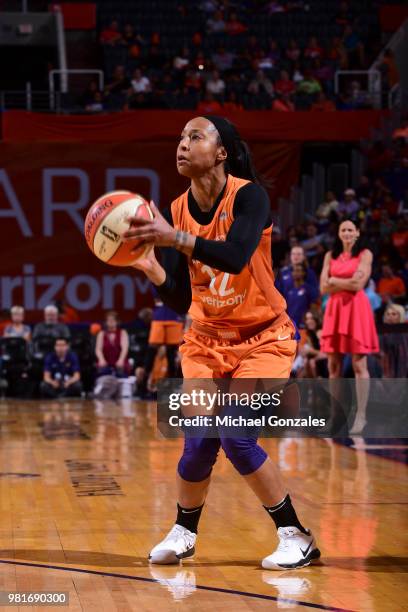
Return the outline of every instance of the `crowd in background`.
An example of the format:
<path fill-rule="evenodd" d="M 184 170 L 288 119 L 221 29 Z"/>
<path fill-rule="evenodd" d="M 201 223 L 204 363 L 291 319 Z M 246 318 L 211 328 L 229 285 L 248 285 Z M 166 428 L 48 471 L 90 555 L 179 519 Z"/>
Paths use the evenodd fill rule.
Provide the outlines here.
<path fill-rule="evenodd" d="M 192 12 L 200 14 L 200 27 L 189 37 L 181 36 L 178 49 L 172 44 L 166 44 L 159 30 L 148 34 L 139 30 L 137 24 L 122 23 L 116 18 L 102 28 L 99 37 L 105 60 L 105 75 L 108 83 L 101 92 L 96 81 L 91 81 L 80 102 L 87 112 L 99 112 L 106 110 L 161 108 L 194 109 L 203 114 L 221 111 L 239 111 L 245 109 L 269 109 L 286 112 L 298 109 L 320 111 L 367 109 L 382 101 L 374 101 L 368 92 L 367 77 L 355 73 L 342 81 L 339 94 L 334 92 L 334 75 L 337 70 L 366 70 L 379 51 L 379 35 L 373 44 L 375 25 L 368 26 L 365 22 L 371 15 L 360 15 L 349 1 L 340 2 L 334 15 L 326 14 L 327 26 L 334 35 L 322 41 L 323 32 L 317 26 L 313 36 L 286 38 L 263 36 L 251 27 L 253 13 L 260 15 L 265 22 L 272 24 L 279 14 L 303 14 L 306 21 L 309 17 L 310 6 L 304 0 L 241 3 L 211 0 L 199 3 L 180 2 L 175 19 L 182 23 L 190 17 Z M 383 100 L 399 78 L 397 67 L 392 52 L 388 51 L 377 68 L 382 74 Z"/>
<path fill-rule="evenodd" d="M 328 193 L 313 215 L 282 232 L 278 222 L 273 225 L 272 256 L 277 287 L 286 299 L 288 312 L 300 331 L 299 351 L 293 368 L 293 377 L 328 377 L 327 359 L 320 349 L 320 334 L 328 295 L 320 295 L 320 278 L 325 254 L 332 249 L 342 220 L 351 219 L 359 229 L 363 242 L 373 255 L 372 274 L 364 290 L 371 304 L 380 338 L 380 354 L 368 358 L 371 376 L 406 377 L 408 373 L 408 335 L 405 330 L 408 319 L 408 147 L 406 138 L 398 137 L 391 148 L 376 142 L 364 151 L 367 158 L 367 172 L 356 187 L 346 189 L 343 194 Z M 91 393 L 100 397 L 137 393 L 141 397 L 153 397 L 159 379 L 167 375 L 181 375 L 177 349 L 182 333 L 183 324 L 180 317 L 158 301 L 155 295 L 155 308 L 142 308 L 135 320 L 121 326 L 117 313 L 111 311 L 106 314 L 104 323 L 83 324 L 73 308 L 64 303 L 50 304 L 44 310 L 44 320 L 31 327 L 24 322 L 24 308 L 16 305 L 0 319 L 0 392 L 15 395 L 53 397 L 65 397 Z M 173 335 L 167 346 L 161 340 L 159 326 L 167 320 Z M 343 375 L 352 375 L 349 363 L 345 360 Z M 187 316 L 183 326 L 188 327 L 189 321 Z"/>

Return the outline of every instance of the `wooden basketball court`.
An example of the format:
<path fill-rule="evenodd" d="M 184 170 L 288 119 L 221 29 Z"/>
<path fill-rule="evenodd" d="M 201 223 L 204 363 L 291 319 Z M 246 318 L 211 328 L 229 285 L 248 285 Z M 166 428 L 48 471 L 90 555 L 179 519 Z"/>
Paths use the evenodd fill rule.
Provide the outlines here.
<path fill-rule="evenodd" d="M 260 560 L 275 548 L 274 526 L 254 496 L 222 455 L 216 467 L 208 501 L 202 516 L 196 556 L 179 566 L 148 566 L 148 550 L 159 541 L 173 524 L 175 513 L 174 474 L 183 440 L 164 440 L 156 430 L 155 405 L 127 400 L 100 403 L 88 401 L 50 402 L 0 401 L 0 591 L 69 591 L 69 610 L 92 611 L 223 610 L 302 610 L 393 611 L 408 610 L 406 593 L 408 492 L 407 487 L 406 448 L 401 441 L 367 444 L 363 439 L 354 439 L 359 448 L 351 448 L 326 440 L 262 440 L 262 444 L 281 467 L 302 521 L 315 532 L 322 555 L 322 564 L 291 572 L 269 572 L 261 569 Z M 51 608 L 21 606 L 21 610 L 42 610 Z M 402 461 L 389 460 L 393 451 Z"/>

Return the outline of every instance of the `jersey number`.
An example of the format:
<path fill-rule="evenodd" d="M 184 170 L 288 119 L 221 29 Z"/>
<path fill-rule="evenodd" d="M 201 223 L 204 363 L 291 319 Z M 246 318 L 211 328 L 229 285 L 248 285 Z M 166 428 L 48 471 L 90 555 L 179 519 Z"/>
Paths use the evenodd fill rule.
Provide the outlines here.
<path fill-rule="evenodd" d="M 213 295 L 218 295 L 222 297 L 228 296 L 235 291 L 233 287 L 226 289 L 229 280 L 230 274 L 228 273 L 224 273 L 218 290 L 215 287 L 215 282 L 217 277 L 212 268 L 207 265 L 202 266 L 201 271 L 207 273 L 211 279 L 209 287 L 210 290 Z"/>

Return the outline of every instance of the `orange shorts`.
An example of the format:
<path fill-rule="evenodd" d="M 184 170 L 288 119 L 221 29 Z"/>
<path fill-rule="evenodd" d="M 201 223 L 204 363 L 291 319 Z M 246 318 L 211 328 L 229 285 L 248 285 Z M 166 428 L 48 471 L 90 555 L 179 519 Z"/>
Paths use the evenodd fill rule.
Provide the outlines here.
<path fill-rule="evenodd" d="M 221 378 L 225 377 L 238 378 L 283 378 L 288 379 L 290 375 L 292 364 L 296 354 L 297 342 L 294 338 L 296 331 L 292 322 L 288 320 L 278 327 L 266 329 L 257 335 L 243 341 L 222 340 L 202 335 L 191 329 L 184 335 L 184 343 L 180 346 L 181 360 L 181 365 L 184 378 Z"/>
<path fill-rule="evenodd" d="M 177 345 L 181 342 L 183 334 L 183 323 L 175 321 L 152 321 L 148 341 L 149 344 L 172 344 Z"/>

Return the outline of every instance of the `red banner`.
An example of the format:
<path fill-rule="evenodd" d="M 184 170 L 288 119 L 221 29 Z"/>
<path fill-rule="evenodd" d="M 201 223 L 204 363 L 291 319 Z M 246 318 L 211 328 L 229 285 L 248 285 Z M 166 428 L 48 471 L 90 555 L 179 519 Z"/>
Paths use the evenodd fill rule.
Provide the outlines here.
<path fill-rule="evenodd" d="M 103 311 L 113 308 L 120 312 L 124 321 L 133 319 L 140 308 L 151 303 L 149 284 L 144 276 L 129 268 L 114 268 L 99 261 L 87 248 L 83 234 L 83 222 L 88 208 L 95 199 L 107 191 L 124 188 L 143 194 L 147 198 L 152 198 L 162 207 L 169 205 L 172 199 L 188 187 L 187 181 L 177 174 L 175 163 L 176 142 L 162 141 L 122 142 L 112 138 L 112 142 L 87 143 L 57 142 L 0 142 L 0 220 L 2 231 L 2 257 L 0 261 L 0 309 L 8 309 L 13 304 L 23 304 L 28 312 L 27 320 L 36 321 L 42 317 L 40 312 L 48 303 L 63 298 L 78 311 L 83 322 L 101 319 Z M 287 194 L 290 186 L 298 180 L 300 146 L 297 142 L 283 143 L 250 142 L 256 165 L 272 181 L 271 198 L 273 207 L 278 196 Z"/>
<path fill-rule="evenodd" d="M 64 141 L 79 142 L 157 141 L 170 140 L 175 143 L 187 121 L 195 115 L 194 111 L 136 111 L 88 116 L 67 116 L 33 113 L 22 111 L 9 111 L 2 115 L 3 139 L 12 142 Z M 245 140 L 262 142 L 351 141 L 358 141 L 363 138 L 369 138 L 371 129 L 379 127 L 382 117 L 387 115 L 388 111 L 373 111 L 325 112 L 291 112 L 247 111 L 228 114 L 228 118 L 234 122 Z"/>

